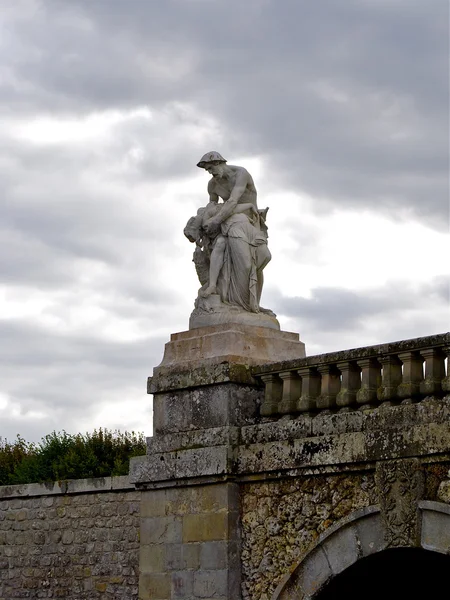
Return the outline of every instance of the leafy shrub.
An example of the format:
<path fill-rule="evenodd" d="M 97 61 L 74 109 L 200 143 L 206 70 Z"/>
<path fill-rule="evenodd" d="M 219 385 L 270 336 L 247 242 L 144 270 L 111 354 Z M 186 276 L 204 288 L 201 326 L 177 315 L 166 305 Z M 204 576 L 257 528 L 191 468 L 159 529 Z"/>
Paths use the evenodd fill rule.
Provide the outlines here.
<path fill-rule="evenodd" d="M 92 433 L 70 435 L 64 431 L 58 433 L 54 432 L 44 437 L 39 444 L 28 443 L 19 436 L 13 443 L 0 439 L 0 485 L 36 483 L 71 479 L 127 475 L 129 467 L 129 459 L 134 456 L 145 454 L 146 442 L 143 433 L 112 431 L 100 428 Z"/>

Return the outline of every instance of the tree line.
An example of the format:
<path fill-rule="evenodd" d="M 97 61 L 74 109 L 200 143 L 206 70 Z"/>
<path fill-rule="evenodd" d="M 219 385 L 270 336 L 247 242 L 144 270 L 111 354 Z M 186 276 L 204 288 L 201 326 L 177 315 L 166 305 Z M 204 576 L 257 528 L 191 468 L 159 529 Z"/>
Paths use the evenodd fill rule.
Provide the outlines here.
<path fill-rule="evenodd" d="M 146 441 L 143 433 L 112 431 L 105 428 L 101 428 L 90 433 L 82 434 L 69 434 L 64 431 L 51 433 L 42 438 L 40 443 L 26 442 L 19 434 L 13 442 L 0 438 L 0 485 L 8 485 L 57 481 L 72 479 L 128 475 L 130 457 L 146 454 Z"/>

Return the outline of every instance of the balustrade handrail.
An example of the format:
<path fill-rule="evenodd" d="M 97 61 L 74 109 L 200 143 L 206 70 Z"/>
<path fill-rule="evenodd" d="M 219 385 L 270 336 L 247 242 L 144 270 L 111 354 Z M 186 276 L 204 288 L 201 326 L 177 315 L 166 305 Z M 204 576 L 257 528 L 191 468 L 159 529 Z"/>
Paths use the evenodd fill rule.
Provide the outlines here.
<path fill-rule="evenodd" d="M 301 358 L 255 366 L 251 368 L 251 372 L 254 377 L 267 373 L 271 373 L 280 372 L 306 366 L 315 366 L 321 364 L 329 364 L 338 362 L 344 360 L 355 360 L 359 358 L 375 358 L 378 356 L 434 347 L 444 347 L 450 344 L 450 332 L 445 333 L 376 345 L 356 348 L 309 356 Z"/>
<path fill-rule="evenodd" d="M 263 382 L 265 389 L 265 398 L 260 410 L 263 416 L 301 412 L 312 412 L 325 409 L 352 409 L 382 403 L 409 402 L 431 395 L 440 396 L 450 392 L 450 375 L 445 373 L 445 359 L 450 355 L 450 333 L 446 333 L 329 353 L 252 367 L 251 371 L 253 376 Z"/>

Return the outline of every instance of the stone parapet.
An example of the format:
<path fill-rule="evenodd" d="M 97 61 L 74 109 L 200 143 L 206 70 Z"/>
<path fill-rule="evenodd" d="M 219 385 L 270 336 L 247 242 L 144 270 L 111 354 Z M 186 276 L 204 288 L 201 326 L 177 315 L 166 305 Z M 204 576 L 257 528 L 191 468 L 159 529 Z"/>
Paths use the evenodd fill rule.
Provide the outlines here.
<path fill-rule="evenodd" d="M 130 481 L 128 476 L 118 476 L 114 477 L 108 477 L 66 480 L 44 483 L 21 484 L 6 486 L 0 486 L 0 500 L 6 498 L 22 498 L 42 496 L 73 494 L 97 493 L 126 490 L 135 490 L 134 486 Z"/>
<path fill-rule="evenodd" d="M 338 466 L 341 471 L 354 470 L 354 465 L 373 464 L 377 461 L 411 457 L 437 457 L 449 452 L 450 395 L 441 399 L 431 397 L 418 404 L 401 404 L 397 406 L 384 406 L 364 412 L 360 411 L 331 414 L 300 415 L 296 418 L 262 422 L 240 427 L 221 427 L 148 437 L 148 455 L 131 459 L 129 480 L 137 485 L 167 486 L 206 478 L 211 481 L 229 478 L 236 480 L 284 473 L 288 477 L 297 475 L 304 469 L 312 469 L 326 472 Z"/>
<path fill-rule="evenodd" d="M 416 402 L 428 396 L 442 397 L 450 390 L 449 377 L 445 367 L 450 351 L 450 333 L 442 334 L 390 343 L 353 349 L 258 366 L 251 369 L 253 376 L 261 381 L 265 389 L 265 396 L 261 408 L 261 417 L 309 412 L 363 409 L 385 403 L 390 404 Z"/>

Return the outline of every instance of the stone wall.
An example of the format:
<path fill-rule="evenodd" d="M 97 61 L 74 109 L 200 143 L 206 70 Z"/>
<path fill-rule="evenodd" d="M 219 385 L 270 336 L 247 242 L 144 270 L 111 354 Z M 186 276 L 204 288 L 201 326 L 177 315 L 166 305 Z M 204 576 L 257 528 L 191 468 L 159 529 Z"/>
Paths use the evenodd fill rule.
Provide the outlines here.
<path fill-rule="evenodd" d="M 288 480 L 261 482 L 244 485 L 242 491 L 242 575 L 242 600 L 269 600 L 282 577 L 300 558 L 317 539 L 325 531 L 338 520 L 357 510 L 375 504 L 374 483 L 373 473 L 358 473 L 354 474 L 320 476 L 302 476 Z"/>
<path fill-rule="evenodd" d="M 305 555 L 317 542 L 319 537 L 331 529 L 340 521 L 362 509 L 382 505 L 388 491 L 385 483 L 378 482 L 374 468 L 355 472 L 299 475 L 288 479 L 276 479 L 246 483 L 241 486 L 241 511 L 242 545 L 241 561 L 242 575 L 242 600 L 270 600 L 283 577 L 292 570 Z M 422 494 L 424 500 L 450 504 L 450 461 L 442 461 L 422 467 L 425 487 Z M 393 490 L 393 494 L 398 494 L 398 490 Z"/>
<path fill-rule="evenodd" d="M 100 479 L 71 481 L 59 484 L 39 485 L 35 484 L 0 488 L 0 600 L 12 600 L 18 598 L 68 598 L 72 600 L 119 599 L 130 600 L 138 596 L 138 575 L 140 494 L 129 484 L 128 477 L 117 477 Z"/>

